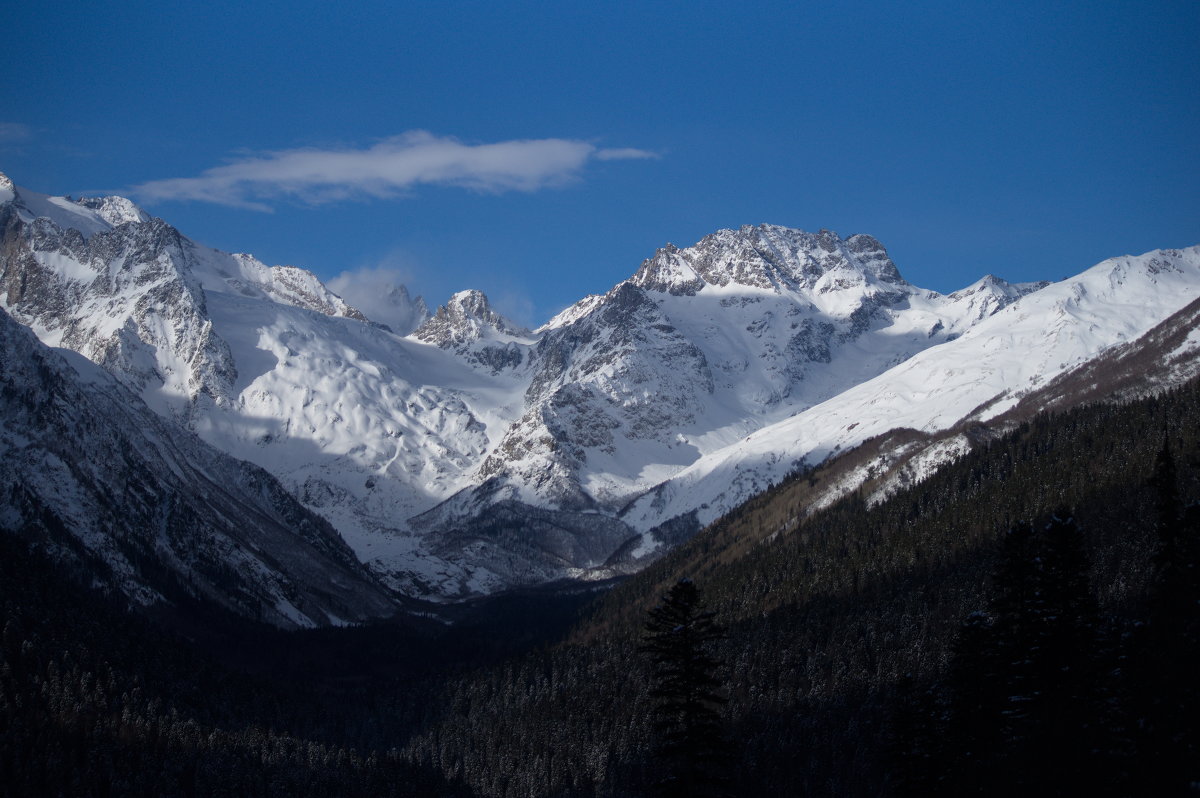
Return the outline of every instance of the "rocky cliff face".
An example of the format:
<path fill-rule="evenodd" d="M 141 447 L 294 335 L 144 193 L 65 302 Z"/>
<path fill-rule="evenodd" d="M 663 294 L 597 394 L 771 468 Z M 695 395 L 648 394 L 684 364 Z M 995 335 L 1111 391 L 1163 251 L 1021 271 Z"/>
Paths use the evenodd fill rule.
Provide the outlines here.
<path fill-rule="evenodd" d="M 504 318 L 493 310 L 484 293 L 474 290 L 458 292 L 431 317 L 413 332 L 413 337 L 454 353 L 465 361 L 488 370 L 493 374 L 522 366 L 532 340 L 530 332 Z"/>
<path fill-rule="evenodd" d="M 184 419 L 188 417 L 188 406 L 203 394 L 216 402 L 228 401 L 237 373 L 227 345 L 213 331 L 201 285 L 187 266 L 191 244 L 161 220 L 128 221 L 85 237 L 77 228 L 63 228 L 49 217 L 28 218 L 22 207 L 10 202 L 0 207 L 0 223 L 4 231 L 4 257 L 0 265 L 0 285 L 5 307 L 22 322 L 34 328 L 46 343 L 72 349 L 105 366 L 139 394 L 151 386 L 160 387 L 180 400 L 172 409 Z"/>
<path fill-rule="evenodd" d="M 1193 253 L 1158 254 L 1156 273 L 1136 261 L 1111 291 L 1091 282 L 1013 285 L 991 276 L 948 296 L 906 282 L 881 243 L 869 236 L 800 231 L 766 224 L 719 231 L 688 248 L 666 245 L 608 293 L 585 298 L 533 332 L 505 320 L 475 290 L 458 293 L 431 316 L 406 304 L 405 317 L 425 320 L 405 337 L 346 303 L 312 274 L 202 247 L 120 198 L 73 201 L 0 186 L 0 304 L 50 344 L 74 349 L 103 366 L 161 414 L 184 424 L 217 448 L 269 470 L 300 501 L 334 525 L 361 559 L 395 590 L 449 599 L 562 576 L 604 572 L 614 551 L 649 553 L 684 530 L 679 519 L 709 520 L 796 466 L 852 444 L 865 429 L 888 429 L 913 420 L 912 407 L 938 409 L 919 424 L 950 426 L 967 412 L 1144 332 L 1200 293 Z M 1041 355 L 1027 368 L 1013 340 Z M 853 406 L 856 418 L 823 415 L 828 409 Z M 951 362 L 958 377 L 934 380 Z"/>

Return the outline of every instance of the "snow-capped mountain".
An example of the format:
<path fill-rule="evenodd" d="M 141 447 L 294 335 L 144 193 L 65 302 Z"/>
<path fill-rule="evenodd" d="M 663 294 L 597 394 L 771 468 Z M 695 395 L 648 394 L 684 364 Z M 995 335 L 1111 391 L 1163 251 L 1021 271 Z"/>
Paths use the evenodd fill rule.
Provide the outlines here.
<path fill-rule="evenodd" d="M 637 529 L 648 529 L 664 520 L 696 511 L 697 522 L 706 523 L 804 464 L 815 465 L 836 452 L 846 451 L 875 436 L 901 427 L 931 433 L 968 421 L 984 422 L 998 417 L 1057 376 L 1094 361 L 1113 347 L 1138 341 L 1164 323 L 1164 307 L 1169 314 L 1200 297 L 1200 246 L 1183 250 L 1167 250 L 1108 260 L 1075 277 L 1045 287 L 995 311 L 953 340 L 921 352 L 902 363 L 781 422 L 764 427 L 735 444 L 700 459 L 635 502 L 621 517 Z M 1142 369 L 1152 370 L 1174 357 L 1200 350 L 1200 336 L 1191 334 L 1161 360 L 1147 358 Z M 1192 370 L 1183 368 L 1174 377 L 1159 374 L 1160 386 L 1185 379 Z M 960 440 L 941 453 L 953 457 L 952 449 L 970 444 Z M 851 479 L 842 492 L 857 486 Z"/>
<path fill-rule="evenodd" d="M 826 400 L 935 345 L 954 339 L 984 318 L 1041 285 L 1013 286 L 992 276 L 948 297 L 906 283 L 880 244 L 868 235 L 841 239 L 829 230 L 814 234 L 767 225 L 717 232 L 687 250 L 668 246 L 646 261 L 634 276 L 600 297 L 590 297 L 561 313 L 542 328 L 532 356 L 526 410 L 479 472 L 482 477 L 505 475 L 531 504 L 617 512 L 651 486 L 754 432 Z"/>
<path fill-rule="evenodd" d="M 241 614 L 289 627 L 360 621 L 394 614 L 395 601 L 360 564 L 329 523 L 300 506 L 266 471 L 223 454 L 152 411 L 107 372 L 70 350 L 52 351 L 0 309 L 0 494 L 7 498 L 0 510 L 0 528 L 33 541 L 86 572 L 93 582 L 121 590 L 136 604 L 174 603 L 182 597 L 208 599 Z"/>
<path fill-rule="evenodd" d="M 468 290 L 457 293 L 414 331 L 413 338 L 452 352 L 473 365 L 488 369 L 494 374 L 523 365 L 528 347 L 535 342 L 529 330 L 514 325 L 494 311 L 483 292 Z"/>
<path fill-rule="evenodd" d="M 929 430 L 948 427 L 985 405 L 999 413 L 1026 390 L 1145 332 L 1200 294 L 1200 257 L 1194 248 L 1110 261 L 1061 284 L 1012 284 L 991 276 L 946 296 L 906 282 L 875 238 L 761 225 L 716 232 L 689 248 L 663 247 L 610 292 L 585 298 L 532 332 L 501 318 L 478 291 L 462 291 L 431 315 L 403 294 L 405 324 L 423 320 L 409 336 L 364 315 L 309 273 L 203 247 L 119 197 L 76 201 L 16 189 L 7 179 L 0 183 L 0 304 L 50 344 L 74 349 L 106 368 L 159 413 L 190 428 L 215 447 L 269 470 L 305 505 L 327 518 L 368 566 L 399 592 L 450 598 L 599 570 L 610 560 L 648 555 L 685 526 L 712 519 L 791 470 L 900 425 Z"/>

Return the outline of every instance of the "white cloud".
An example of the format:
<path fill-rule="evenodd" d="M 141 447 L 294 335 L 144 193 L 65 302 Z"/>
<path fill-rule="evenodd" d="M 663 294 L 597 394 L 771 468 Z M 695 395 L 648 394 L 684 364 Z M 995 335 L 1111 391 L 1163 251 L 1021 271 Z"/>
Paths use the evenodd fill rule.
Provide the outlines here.
<path fill-rule="evenodd" d="M 611 160 L 638 159 L 658 159 L 659 154 L 649 151 L 632 148 L 610 148 L 595 150 L 594 157 L 598 160 L 606 161 Z"/>
<path fill-rule="evenodd" d="M 531 298 L 522 292 L 511 290 L 502 290 L 493 297 L 489 296 L 489 301 L 493 308 L 503 317 L 523 326 L 531 328 L 536 326 L 535 321 L 535 307 Z"/>
<path fill-rule="evenodd" d="M 32 136 L 32 129 L 26 124 L 10 122 L 0 122 L 0 145 L 7 144 L 17 143 L 29 140 Z"/>
<path fill-rule="evenodd" d="M 412 331 L 426 318 L 427 310 L 422 298 L 409 295 L 407 286 L 411 281 L 411 272 L 403 266 L 382 265 L 345 271 L 325 283 L 329 288 L 373 321 L 385 324 L 398 334 L 404 335 Z M 400 255 L 388 257 L 389 263 L 403 260 Z"/>
<path fill-rule="evenodd" d="M 488 144 L 467 144 L 450 137 L 439 137 L 424 131 L 414 131 L 383 140 L 366 149 L 296 149 L 271 152 L 206 170 L 198 177 L 155 180 L 134 187 L 133 192 L 144 200 L 193 200 L 270 211 L 269 201 L 290 198 L 314 204 L 352 198 L 390 198 L 422 184 L 451 185 L 484 192 L 532 191 L 574 180 L 590 160 L 640 159 L 657 157 L 652 153 L 631 148 L 602 149 L 587 141 L 564 139 L 515 140 Z"/>

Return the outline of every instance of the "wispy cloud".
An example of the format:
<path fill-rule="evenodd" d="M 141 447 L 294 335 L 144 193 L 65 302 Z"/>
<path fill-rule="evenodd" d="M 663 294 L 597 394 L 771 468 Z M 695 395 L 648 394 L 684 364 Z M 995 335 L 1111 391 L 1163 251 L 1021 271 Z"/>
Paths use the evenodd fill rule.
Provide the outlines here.
<path fill-rule="evenodd" d="M 636 159 L 655 159 L 659 157 L 658 153 L 632 148 L 611 148 L 595 150 L 594 157 L 598 160 L 606 161 L 611 160 Z"/>
<path fill-rule="evenodd" d="M 494 309 L 504 317 L 520 325 L 531 328 L 535 326 L 535 307 L 531 297 L 520 291 L 508 289 L 499 291 L 495 296 L 489 296 L 489 300 Z"/>
<path fill-rule="evenodd" d="M 413 270 L 409 257 L 397 251 L 388 255 L 377 265 L 344 271 L 326 282 L 328 287 L 372 320 L 388 325 L 395 332 L 402 335 L 410 333 L 423 319 L 417 302 L 421 298 L 410 295 L 408 288 L 412 281 Z"/>
<path fill-rule="evenodd" d="M 323 149 L 305 148 L 270 152 L 209 169 L 195 177 L 151 181 L 134 187 L 133 192 L 144 200 L 192 200 L 269 211 L 271 201 L 290 198 L 314 204 L 354 198 L 384 198 L 399 195 L 420 185 L 449 185 L 485 192 L 532 191 L 574 180 L 590 160 L 644 159 L 657 157 L 654 153 L 630 148 L 605 149 L 587 141 L 567 139 L 516 140 L 483 144 L 468 144 L 451 137 L 440 137 L 424 131 L 415 131 L 382 140 L 366 149 Z"/>
<path fill-rule="evenodd" d="M 0 122 L 0 145 L 21 143 L 27 141 L 32 138 L 32 129 L 27 125 L 22 123 L 8 122 Z"/>

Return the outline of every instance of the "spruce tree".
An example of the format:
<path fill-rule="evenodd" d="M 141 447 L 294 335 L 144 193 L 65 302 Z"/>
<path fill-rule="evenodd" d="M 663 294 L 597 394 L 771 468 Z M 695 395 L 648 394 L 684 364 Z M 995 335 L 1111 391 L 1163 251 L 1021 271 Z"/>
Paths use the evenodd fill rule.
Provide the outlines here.
<path fill-rule="evenodd" d="M 719 709 L 727 701 L 721 694 L 722 683 L 718 675 L 721 664 L 712 653 L 714 643 L 722 637 L 713 613 L 704 607 L 699 591 L 691 580 L 682 579 L 664 596 L 661 604 L 650 610 L 644 629 L 641 650 L 649 656 L 653 666 L 653 682 L 650 694 L 656 701 L 654 712 L 655 756 L 660 770 L 656 786 L 663 796 L 718 796 L 727 794 L 729 750 Z"/>

